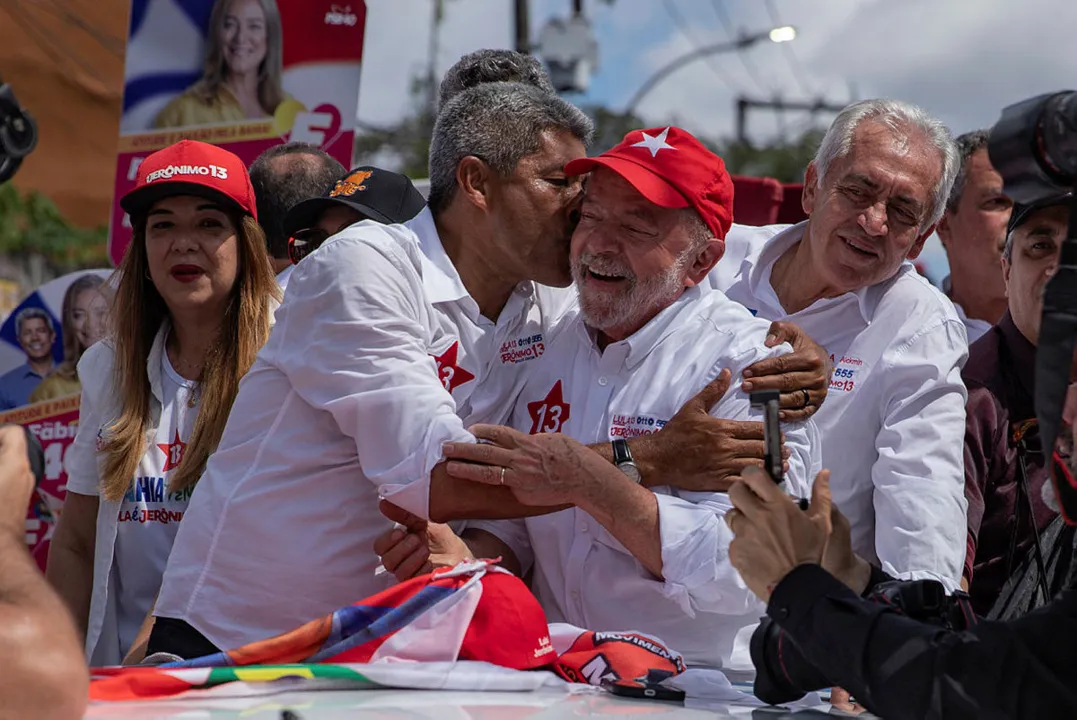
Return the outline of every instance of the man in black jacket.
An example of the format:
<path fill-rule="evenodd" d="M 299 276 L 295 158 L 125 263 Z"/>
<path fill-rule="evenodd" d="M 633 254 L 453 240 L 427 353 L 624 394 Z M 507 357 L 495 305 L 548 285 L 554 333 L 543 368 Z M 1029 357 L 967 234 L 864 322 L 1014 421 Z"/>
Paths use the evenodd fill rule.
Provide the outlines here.
<path fill-rule="evenodd" d="M 750 469 L 728 493 L 735 508 L 725 518 L 735 536 L 730 548 L 730 559 L 750 588 L 768 604 L 767 615 L 793 640 L 804 656 L 828 681 L 842 686 L 872 712 L 887 719 L 964 718 L 1036 718 L 1077 716 L 1077 589 L 1072 575 L 1065 590 L 1054 602 L 1022 618 L 1007 622 L 983 622 L 964 632 L 953 632 L 903 616 L 894 607 L 864 599 L 860 596 L 886 577 L 852 553 L 847 522 L 831 506 L 827 470 L 817 477 L 810 506 L 803 512 L 759 470 Z M 1071 389 L 1066 415 L 1070 422 L 1077 411 L 1077 390 Z"/>
<path fill-rule="evenodd" d="M 1004 584 L 1058 514 L 1037 432 L 1034 400 L 1036 355 L 1045 286 L 1057 267 L 1060 250 L 1067 233 L 1069 194 L 1047 198 L 1039 203 L 1017 206 L 1012 214 L 1002 261 L 1009 305 L 1001 321 L 970 347 L 969 358 L 961 374 L 968 390 L 965 444 L 965 492 L 968 503 L 968 537 L 964 577 L 976 614 L 986 616 L 997 600 Z"/>

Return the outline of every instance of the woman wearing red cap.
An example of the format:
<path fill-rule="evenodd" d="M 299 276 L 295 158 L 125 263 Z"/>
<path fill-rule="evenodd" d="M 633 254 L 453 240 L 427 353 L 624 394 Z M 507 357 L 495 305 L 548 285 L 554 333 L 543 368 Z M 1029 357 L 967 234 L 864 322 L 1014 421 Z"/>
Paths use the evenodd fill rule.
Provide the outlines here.
<path fill-rule="evenodd" d="M 67 498 L 50 551 L 48 577 L 72 610 L 86 637 L 87 659 L 94 665 L 118 664 L 132 646 L 153 603 L 175 534 L 194 486 L 221 436 L 240 381 L 268 336 L 276 284 L 265 251 L 264 235 L 257 222 L 254 196 L 244 164 L 233 154 L 209 144 L 184 141 L 149 156 L 140 166 L 137 186 L 120 201 L 132 221 L 133 238 L 119 267 L 111 336 L 87 350 L 77 368 L 83 387 L 79 432 L 64 461 L 69 474 Z"/>

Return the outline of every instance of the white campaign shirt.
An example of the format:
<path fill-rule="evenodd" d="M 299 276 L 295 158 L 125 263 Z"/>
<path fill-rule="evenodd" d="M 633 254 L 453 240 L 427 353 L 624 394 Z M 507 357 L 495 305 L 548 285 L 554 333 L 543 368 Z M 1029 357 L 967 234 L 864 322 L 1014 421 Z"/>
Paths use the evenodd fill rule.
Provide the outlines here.
<path fill-rule="evenodd" d="M 152 393 L 151 420 L 146 448 L 126 497 L 119 503 L 99 498 L 92 594 L 86 642 L 87 660 L 94 666 L 119 664 L 131 645 L 156 596 L 172 544 L 188 504 L 192 490 L 168 492 L 170 473 L 180 462 L 197 414 L 197 406 L 188 404 L 196 384 L 180 377 L 172 368 L 163 349 L 168 331 L 167 324 L 158 332 L 146 364 Z M 113 383 L 114 349 L 106 339 L 87 350 L 77 367 L 82 385 L 79 431 L 64 461 L 68 471 L 67 491 L 85 495 L 98 496 L 104 458 L 97 453 L 98 444 L 120 413 L 121 398 Z"/>
<path fill-rule="evenodd" d="M 141 461 L 138 476 L 123 500 L 119 509 L 114 565 L 117 593 L 120 648 L 129 649 L 157 595 L 164 569 L 182 518 L 188 505 L 192 488 L 169 493 L 166 478 L 181 462 L 198 413 L 197 383 L 183 378 L 176 372 L 163 351 L 160 380 L 162 405 L 155 441 Z"/>
<path fill-rule="evenodd" d="M 519 521 L 469 522 L 469 527 L 492 531 L 512 547 L 525 567 L 534 562 L 533 588 L 551 622 L 564 622 L 598 631 L 639 631 L 659 637 L 695 664 L 750 669 L 746 641 L 765 609 L 729 562 L 728 547 L 732 537 L 721 516 L 731 507 L 725 493 L 693 493 L 666 486 L 653 488 L 658 501 L 664 579 L 656 579 L 599 523 L 579 508 Z M 610 344 L 601 353 L 578 311 L 569 314 L 559 323 L 542 361 L 532 366 L 512 416 L 512 426 L 523 432 L 562 432 L 586 444 L 656 433 L 686 402 L 727 367 L 733 374 L 731 388 L 710 412 L 719 418 L 757 421 L 763 418 L 740 389 L 740 371 L 757 361 L 792 351 L 788 344 L 769 349 L 763 345 L 769 326 L 720 293 L 692 288 L 627 340 Z M 811 421 L 785 425 L 786 445 L 791 451 L 788 492 L 807 497 L 820 461 L 815 425 Z"/>
<path fill-rule="evenodd" d="M 389 577 L 375 572 L 380 563 L 371 546 L 376 537 L 393 526 L 378 510 L 378 494 L 425 518 L 429 504 L 429 478 L 446 441 L 474 441 L 464 424 L 504 421 L 523 381 L 516 368 L 528 358 L 499 354 L 501 346 L 525 343 L 540 353 L 547 325 L 530 282 L 517 287 L 496 323 L 482 317 L 442 247 L 430 212 L 426 210 L 406 225 L 383 225 L 367 220 L 341 231 L 295 267 L 269 339 L 242 382 L 221 442 L 209 462 L 170 557 L 155 615 L 185 620 L 221 649 L 271 637 L 384 589 Z"/>
<path fill-rule="evenodd" d="M 282 270 L 276 277 L 276 280 L 280 288 L 282 296 L 286 291 L 290 278 L 296 265 L 290 265 Z"/>
<path fill-rule="evenodd" d="M 782 307 L 770 281 L 772 267 L 780 255 L 803 237 L 806 223 L 793 226 L 750 227 L 734 225 L 726 239 L 726 253 L 708 277 L 711 284 L 764 319 L 792 321 L 829 352 L 834 366 L 828 397 L 815 417 L 822 439 L 823 467 L 830 469 L 833 500 L 851 522 L 854 551 L 892 575 L 908 578 L 936 578 L 953 591 L 958 585 L 963 567 L 967 526 L 963 466 L 966 391 L 959 373 L 969 355 L 965 331 L 950 302 L 906 262 L 892 279 L 836 298 L 819 300 L 800 312 L 788 315 Z"/>

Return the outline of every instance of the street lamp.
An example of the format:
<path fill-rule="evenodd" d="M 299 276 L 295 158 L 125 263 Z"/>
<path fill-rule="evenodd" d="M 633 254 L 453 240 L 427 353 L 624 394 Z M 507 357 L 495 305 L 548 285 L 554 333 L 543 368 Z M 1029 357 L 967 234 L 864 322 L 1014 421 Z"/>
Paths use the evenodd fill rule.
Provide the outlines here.
<path fill-rule="evenodd" d="M 796 38 L 796 29 L 791 26 L 782 26 L 766 31 L 742 36 L 733 41 L 703 46 L 672 61 L 658 70 L 644 82 L 627 103 L 625 114 L 632 114 L 645 96 L 660 82 L 677 70 L 701 58 L 726 52 L 743 50 L 759 42 L 766 40 L 776 43 L 792 41 Z"/>
<path fill-rule="evenodd" d="M 769 39 L 775 43 L 789 42 L 795 39 L 797 34 L 795 28 L 791 26 L 783 26 L 772 29 L 769 33 Z"/>

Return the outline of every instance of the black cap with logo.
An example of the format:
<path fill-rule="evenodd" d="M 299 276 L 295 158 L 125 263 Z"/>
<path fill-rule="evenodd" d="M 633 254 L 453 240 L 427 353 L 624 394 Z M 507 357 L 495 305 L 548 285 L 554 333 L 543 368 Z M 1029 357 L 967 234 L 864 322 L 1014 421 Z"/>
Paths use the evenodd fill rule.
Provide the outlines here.
<path fill-rule="evenodd" d="M 1069 203 L 1073 196 L 1073 193 L 1066 193 L 1048 197 L 1029 204 L 1015 204 L 1008 224 L 1007 233 L 1011 233 L 1030 218 L 1033 214 L 1043 209 Z"/>
<path fill-rule="evenodd" d="M 301 201 L 290 209 L 284 220 L 284 229 L 288 236 L 315 224 L 322 212 L 331 207 L 341 205 L 354 209 L 365 217 L 384 224 L 403 223 L 415 217 L 425 206 L 425 199 L 408 178 L 401 174 L 370 166 L 361 166 L 350 171 L 322 196 Z"/>

